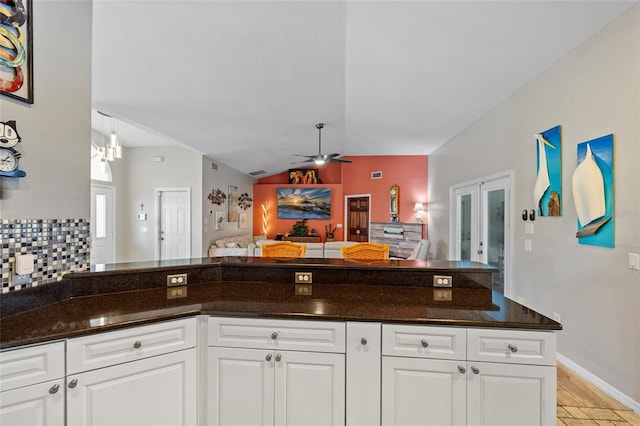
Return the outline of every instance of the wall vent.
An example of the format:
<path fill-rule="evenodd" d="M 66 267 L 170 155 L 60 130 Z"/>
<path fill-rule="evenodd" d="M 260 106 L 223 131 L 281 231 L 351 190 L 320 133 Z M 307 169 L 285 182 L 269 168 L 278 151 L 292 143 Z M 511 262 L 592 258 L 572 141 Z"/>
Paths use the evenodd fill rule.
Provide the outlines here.
<path fill-rule="evenodd" d="M 211 169 L 215 171 L 219 170 L 218 169 L 218 165 L 217 164 L 212 162 L 211 165 Z"/>
<path fill-rule="evenodd" d="M 266 171 L 264 170 L 257 170 L 259 171 L 250 172 L 249 175 L 254 176 L 260 175 L 266 173 Z"/>
<path fill-rule="evenodd" d="M 376 172 L 371 172 L 371 179 L 381 179 L 382 177 L 382 171 L 374 171 Z"/>

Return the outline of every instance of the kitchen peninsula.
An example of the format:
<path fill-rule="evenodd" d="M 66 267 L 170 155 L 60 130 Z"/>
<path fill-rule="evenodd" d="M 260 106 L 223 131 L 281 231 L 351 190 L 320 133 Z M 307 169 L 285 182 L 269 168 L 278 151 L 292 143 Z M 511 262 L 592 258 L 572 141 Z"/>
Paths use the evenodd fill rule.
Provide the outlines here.
<path fill-rule="evenodd" d="M 109 265 L 101 270 L 70 274 L 61 282 L 3 295 L 0 299 L 0 369 L 2 400 L 0 419 L 11 415 L 7 404 L 20 404 L 20 395 L 52 405 L 67 416 L 67 424 L 88 424 L 97 420 L 91 416 L 109 416 L 109 424 L 135 424 L 135 416 L 154 416 L 171 424 L 270 424 L 303 423 L 310 419 L 326 424 L 413 424 L 419 417 L 424 424 L 462 424 L 514 418 L 521 424 L 552 424 L 555 418 L 555 333 L 562 325 L 491 291 L 492 268 L 478 263 L 391 260 L 367 264 L 339 259 L 307 259 L 283 260 L 246 257 L 232 257 L 144 263 Z M 66 371 L 44 371 L 38 378 L 20 376 L 20 362 L 33 352 L 45 353 L 52 370 L 55 358 L 66 367 Z M 134 404 L 125 410 L 115 409 L 121 404 Z M 444 278 L 452 287 L 438 287 Z M 123 411 L 134 417 L 119 418 Z M 418 385 L 419 395 L 409 391 Z"/>

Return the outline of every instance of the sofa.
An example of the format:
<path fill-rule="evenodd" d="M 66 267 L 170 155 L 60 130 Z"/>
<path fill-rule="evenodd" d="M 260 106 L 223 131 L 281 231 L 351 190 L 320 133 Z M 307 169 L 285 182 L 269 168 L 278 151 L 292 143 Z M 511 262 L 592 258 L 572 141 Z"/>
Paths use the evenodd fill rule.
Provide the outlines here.
<path fill-rule="evenodd" d="M 249 234 L 245 234 L 241 235 L 233 236 L 216 240 L 210 247 L 208 251 L 208 256 L 211 257 L 236 256 L 253 256 L 255 245 L 257 241 L 266 240 L 266 236 L 264 235 L 253 236 Z"/>
<path fill-rule="evenodd" d="M 217 240 L 209 249 L 209 257 L 238 256 L 250 256 L 261 257 L 262 252 L 261 246 L 278 242 L 275 240 L 268 239 L 263 235 L 259 236 L 243 235 L 230 237 Z M 349 241 L 329 241 L 324 243 L 294 243 L 306 246 L 305 258 L 342 258 L 342 247 L 357 244 L 357 242 Z M 414 250 L 408 260 L 426 260 L 429 248 L 429 244 L 428 240 L 421 240 Z"/>

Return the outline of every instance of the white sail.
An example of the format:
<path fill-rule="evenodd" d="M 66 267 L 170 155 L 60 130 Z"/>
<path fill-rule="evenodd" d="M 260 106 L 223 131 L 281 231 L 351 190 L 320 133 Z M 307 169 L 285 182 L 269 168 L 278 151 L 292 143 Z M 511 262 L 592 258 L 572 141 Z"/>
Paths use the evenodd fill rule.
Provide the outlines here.
<path fill-rule="evenodd" d="M 587 144 L 587 152 L 584 160 L 579 164 L 574 172 L 572 180 L 574 201 L 579 222 L 582 227 L 603 216 L 606 210 L 605 200 L 604 181 L 601 171 L 594 158 L 589 144 Z"/>
<path fill-rule="evenodd" d="M 550 187 L 550 182 L 544 143 L 544 138 L 539 134 L 535 135 L 538 142 L 538 152 L 539 152 L 537 176 L 533 191 L 535 206 L 540 207 L 540 202 L 545 192 Z"/>

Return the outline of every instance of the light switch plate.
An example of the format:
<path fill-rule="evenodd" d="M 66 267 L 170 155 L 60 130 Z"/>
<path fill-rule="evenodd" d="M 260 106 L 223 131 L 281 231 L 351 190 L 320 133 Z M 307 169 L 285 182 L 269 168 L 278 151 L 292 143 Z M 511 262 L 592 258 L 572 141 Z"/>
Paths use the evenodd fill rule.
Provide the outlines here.
<path fill-rule="evenodd" d="M 628 253 L 628 268 L 631 269 L 636 270 L 640 270 L 640 254 L 636 253 Z"/>

